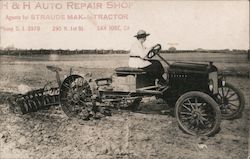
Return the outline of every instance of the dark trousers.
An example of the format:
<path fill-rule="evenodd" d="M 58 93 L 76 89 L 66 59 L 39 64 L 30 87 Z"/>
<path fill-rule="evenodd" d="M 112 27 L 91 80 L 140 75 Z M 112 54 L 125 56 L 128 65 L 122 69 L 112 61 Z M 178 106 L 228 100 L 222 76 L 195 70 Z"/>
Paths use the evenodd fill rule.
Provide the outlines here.
<path fill-rule="evenodd" d="M 160 82 L 165 82 L 165 80 L 162 76 L 164 73 L 164 69 L 161 63 L 159 62 L 161 61 L 155 60 L 147 60 L 152 63 L 152 64 L 146 67 L 145 67 L 141 69 L 145 70 L 150 77 L 150 78 L 159 79 Z"/>

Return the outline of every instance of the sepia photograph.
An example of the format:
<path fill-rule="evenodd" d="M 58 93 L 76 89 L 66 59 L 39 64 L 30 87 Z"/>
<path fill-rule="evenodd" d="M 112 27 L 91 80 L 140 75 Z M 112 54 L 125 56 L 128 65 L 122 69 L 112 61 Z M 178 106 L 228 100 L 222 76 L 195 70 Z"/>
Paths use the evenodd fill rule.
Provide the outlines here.
<path fill-rule="evenodd" d="M 250 90 L 250 45 L 249 36 L 250 2 L 246 0 L 235 1 L 231 0 L 166 0 L 45 0 L 0 0 L 0 159 L 250 159 L 249 146 L 250 136 L 249 132 Z"/>

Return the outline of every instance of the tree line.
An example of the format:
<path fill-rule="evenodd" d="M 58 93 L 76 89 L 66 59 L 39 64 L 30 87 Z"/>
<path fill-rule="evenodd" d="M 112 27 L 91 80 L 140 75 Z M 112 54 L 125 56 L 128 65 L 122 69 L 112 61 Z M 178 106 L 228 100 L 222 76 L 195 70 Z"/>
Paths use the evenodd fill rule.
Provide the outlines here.
<path fill-rule="evenodd" d="M 3 49 L 5 50 L 0 50 L 0 55 L 20 55 L 18 56 L 25 55 L 43 55 L 56 54 L 63 55 L 82 54 L 126 54 L 130 52 L 127 50 L 105 50 L 101 49 L 85 50 L 70 50 L 56 49 L 58 50 L 50 49 L 41 49 L 37 50 L 31 49 Z M 180 50 L 170 49 L 168 50 L 161 50 L 161 53 L 196 53 L 194 52 L 201 53 L 248 53 L 248 58 L 250 58 L 249 56 L 250 56 L 249 50 L 239 50 L 235 49 L 231 50 L 227 49 L 221 50 L 205 50 L 201 49 L 191 50 Z"/>

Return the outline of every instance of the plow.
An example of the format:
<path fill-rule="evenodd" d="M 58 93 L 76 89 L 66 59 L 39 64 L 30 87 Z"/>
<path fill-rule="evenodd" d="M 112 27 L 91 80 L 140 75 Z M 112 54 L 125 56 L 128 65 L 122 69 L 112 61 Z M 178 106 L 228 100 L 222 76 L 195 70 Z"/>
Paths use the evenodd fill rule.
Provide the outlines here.
<path fill-rule="evenodd" d="M 24 114 L 31 112 L 35 112 L 39 110 L 48 108 L 51 106 L 55 106 L 59 105 L 59 88 L 52 88 L 48 90 L 41 88 L 43 89 L 39 89 L 32 91 L 31 91 L 23 95 L 17 95 L 15 101 L 16 105 L 19 106 L 20 111 Z"/>
<path fill-rule="evenodd" d="M 57 84 L 55 87 L 51 82 L 46 83 L 43 88 L 38 89 L 26 92 L 25 94 L 17 94 L 13 96 L 14 97 L 8 100 L 11 105 L 11 110 L 16 113 L 27 114 L 27 113 L 36 112 L 40 110 L 48 109 L 52 106 L 57 106 L 61 105 L 64 112 L 70 117 L 76 117 L 82 119 L 89 119 L 89 117 L 94 116 L 96 112 L 100 112 L 104 115 L 110 115 L 110 111 L 105 108 L 98 108 L 95 102 L 92 101 L 91 96 L 91 89 L 88 83 L 85 79 L 78 75 L 72 75 L 72 69 L 70 69 L 69 78 L 65 78 L 63 86 L 61 85 L 61 81 L 59 73 L 62 69 L 58 67 L 52 66 L 47 66 L 47 69 L 55 73 Z M 70 104 L 68 103 L 75 105 L 69 111 L 66 105 Z M 84 104 L 84 107 L 76 105 L 79 101 Z M 87 90 L 85 95 L 82 91 L 84 91 Z"/>
<path fill-rule="evenodd" d="M 52 86 L 52 82 L 47 82 L 49 83 L 45 84 L 43 88 L 38 89 L 27 92 L 24 94 L 20 94 L 14 95 L 14 99 L 10 100 L 9 101 L 9 102 L 11 105 L 12 110 L 19 113 L 26 114 L 31 112 L 35 112 L 39 110 L 46 109 L 47 109 L 52 106 L 58 106 L 59 104 L 59 88 L 60 82 L 59 71 L 61 71 L 61 69 L 53 66 L 47 66 L 48 69 L 56 73 L 56 76 L 58 87 Z"/>

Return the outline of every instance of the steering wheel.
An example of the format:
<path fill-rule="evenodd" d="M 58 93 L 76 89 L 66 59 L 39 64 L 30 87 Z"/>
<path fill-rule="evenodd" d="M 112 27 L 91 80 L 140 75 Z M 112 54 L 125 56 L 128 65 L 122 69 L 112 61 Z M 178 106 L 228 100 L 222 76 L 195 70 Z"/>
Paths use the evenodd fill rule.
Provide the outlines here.
<path fill-rule="evenodd" d="M 161 45 L 159 44 L 158 44 L 154 46 L 153 47 L 149 52 L 148 51 L 147 58 L 151 59 L 152 58 L 157 54 L 158 54 L 161 49 Z"/>

